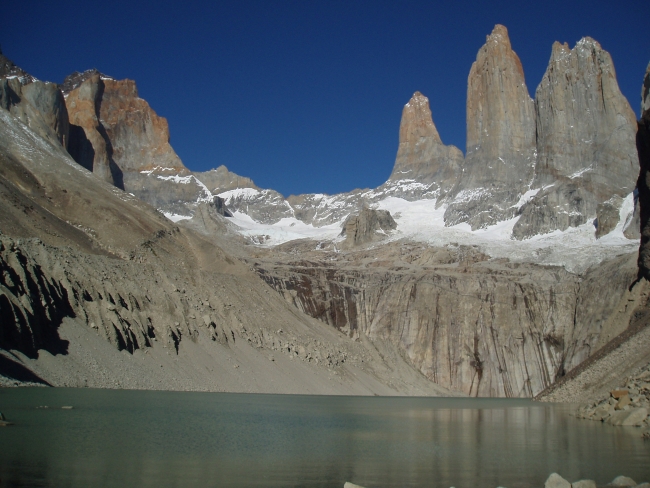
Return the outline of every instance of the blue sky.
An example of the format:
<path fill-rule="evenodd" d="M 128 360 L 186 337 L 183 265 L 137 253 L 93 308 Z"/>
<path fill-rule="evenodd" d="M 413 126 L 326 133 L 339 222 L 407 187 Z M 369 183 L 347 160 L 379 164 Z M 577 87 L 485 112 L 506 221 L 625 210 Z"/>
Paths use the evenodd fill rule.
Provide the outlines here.
<path fill-rule="evenodd" d="M 383 1 L 248 1 L 185 2 L 87 1 L 48 2 L 25 0 L 13 3 L 11 15 L 0 16 L 0 43 L 6 56 L 39 79 L 60 82 L 71 72 L 95 68 L 114 77 L 136 79 L 141 97 L 169 121 L 172 145 L 188 168 L 201 171 L 224 164 L 232 171 L 252 178 L 259 186 L 276 189 L 285 195 L 312 192 L 333 193 L 382 184 L 389 176 L 396 155 L 401 109 L 416 89 L 429 97 L 435 123 L 444 142 L 465 150 L 465 104 L 468 73 L 478 51 L 497 22 L 507 26 L 513 47 L 521 58 L 531 96 L 543 76 L 555 39 L 572 46 L 583 36 L 592 36 L 612 55 L 622 91 L 638 115 L 641 83 L 650 55 L 647 27 L 648 6 L 644 0 L 608 1 L 485 2 Z"/>

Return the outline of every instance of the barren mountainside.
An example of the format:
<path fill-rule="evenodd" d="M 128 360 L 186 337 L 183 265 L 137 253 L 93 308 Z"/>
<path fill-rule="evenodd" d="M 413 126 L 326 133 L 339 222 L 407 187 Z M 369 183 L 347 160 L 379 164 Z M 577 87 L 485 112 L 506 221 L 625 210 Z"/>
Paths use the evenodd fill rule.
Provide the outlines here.
<path fill-rule="evenodd" d="M 568 383 L 572 400 L 595 392 L 570 385 L 579 370 L 631 340 L 630 323 L 640 335 L 646 329 L 648 262 L 648 110 L 637 125 L 631 107 L 619 91 L 612 59 L 594 39 L 584 38 L 573 48 L 557 43 L 552 46 L 548 69 L 531 99 L 522 67 L 503 26 L 497 25 L 479 50 L 468 77 L 466 154 L 440 140 L 427 97 L 417 91 L 403 108 L 393 172 L 385 185 L 337 195 L 314 194 L 285 197 L 221 166 L 208 172 L 190 172 L 171 148 L 169 124 L 139 97 L 134 80 L 115 80 L 95 70 L 71 74 L 61 86 L 36 80 L 2 56 L 0 75 L 0 383 L 298 393 L 531 397 Z M 636 353 L 634 365 L 650 360 L 643 352 Z M 647 108 L 647 72 L 642 100 Z"/>

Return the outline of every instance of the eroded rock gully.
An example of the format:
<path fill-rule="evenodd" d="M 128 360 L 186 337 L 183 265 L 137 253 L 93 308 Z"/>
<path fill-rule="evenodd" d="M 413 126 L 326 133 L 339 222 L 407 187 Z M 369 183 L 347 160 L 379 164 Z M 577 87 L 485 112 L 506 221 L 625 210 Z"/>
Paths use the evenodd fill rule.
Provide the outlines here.
<path fill-rule="evenodd" d="M 414 367 L 437 384 L 477 396 L 529 397 L 535 395 L 588 357 L 605 341 L 603 327 L 615 322 L 613 315 L 622 323 L 629 312 L 627 288 L 636 275 L 635 255 L 621 256 L 580 277 L 560 268 L 511 263 L 506 260 L 490 260 L 471 245 L 433 249 L 418 245 L 398 243 L 384 247 L 379 254 L 376 250 L 345 253 L 303 253 L 300 260 L 291 259 L 257 260 L 254 267 L 264 280 L 302 311 L 354 337 L 364 336 L 387 341 L 399 347 Z"/>

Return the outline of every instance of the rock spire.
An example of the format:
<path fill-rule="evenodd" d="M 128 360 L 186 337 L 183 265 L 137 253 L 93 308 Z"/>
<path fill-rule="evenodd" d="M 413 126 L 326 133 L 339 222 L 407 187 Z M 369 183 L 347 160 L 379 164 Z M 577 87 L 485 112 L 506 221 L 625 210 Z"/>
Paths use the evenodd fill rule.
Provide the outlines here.
<path fill-rule="evenodd" d="M 638 170 L 634 140 L 635 118 L 631 107 L 620 91 L 611 57 L 595 40 L 585 36 L 570 50 L 567 44 L 554 43 L 548 67 L 537 89 L 535 102 L 538 158 L 533 188 L 541 189 L 534 199 L 522 209 L 522 215 L 513 232 L 515 237 L 522 238 L 582 224 L 597 214 L 598 206 L 613 197 L 624 197 L 634 190 Z"/>
<path fill-rule="evenodd" d="M 463 159 L 463 154 L 457 147 L 444 145 L 433 122 L 428 98 L 419 92 L 415 92 L 409 102 L 404 106 L 399 133 L 399 145 L 395 163 L 390 180 L 414 179 L 423 183 L 436 183 L 439 188 L 447 188 L 452 185 L 459 174 Z"/>
<path fill-rule="evenodd" d="M 461 177 L 451 196 L 457 197 L 450 204 L 445 215 L 445 222 L 450 226 L 465 220 L 474 228 L 482 227 L 515 215 L 513 206 L 533 180 L 535 161 L 535 121 L 534 104 L 526 87 L 522 65 L 517 55 L 512 49 L 507 30 L 503 25 L 496 25 L 477 55 L 469 73 L 467 96 L 467 149 Z"/>

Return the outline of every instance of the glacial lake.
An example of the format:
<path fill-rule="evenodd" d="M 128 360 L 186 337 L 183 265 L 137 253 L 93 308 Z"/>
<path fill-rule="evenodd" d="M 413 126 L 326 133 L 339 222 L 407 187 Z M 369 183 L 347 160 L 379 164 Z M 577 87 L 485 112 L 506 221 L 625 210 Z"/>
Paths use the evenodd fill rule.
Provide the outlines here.
<path fill-rule="evenodd" d="M 528 400 L 267 395 L 52 388 L 0 388 L 0 411 L 17 425 L 0 429 L 0 487 L 202 487 L 249 486 L 290 487 L 343 487 L 345 480 L 370 487 L 542 487 L 550 472 L 557 472 L 570 481 L 588 477 L 603 485 L 622 473 L 640 482 L 650 480 L 650 442 L 643 440 L 637 427 L 614 427 L 571 417 L 568 406 L 536 403 Z M 71 404 L 72 410 L 60 409 Z"/>

